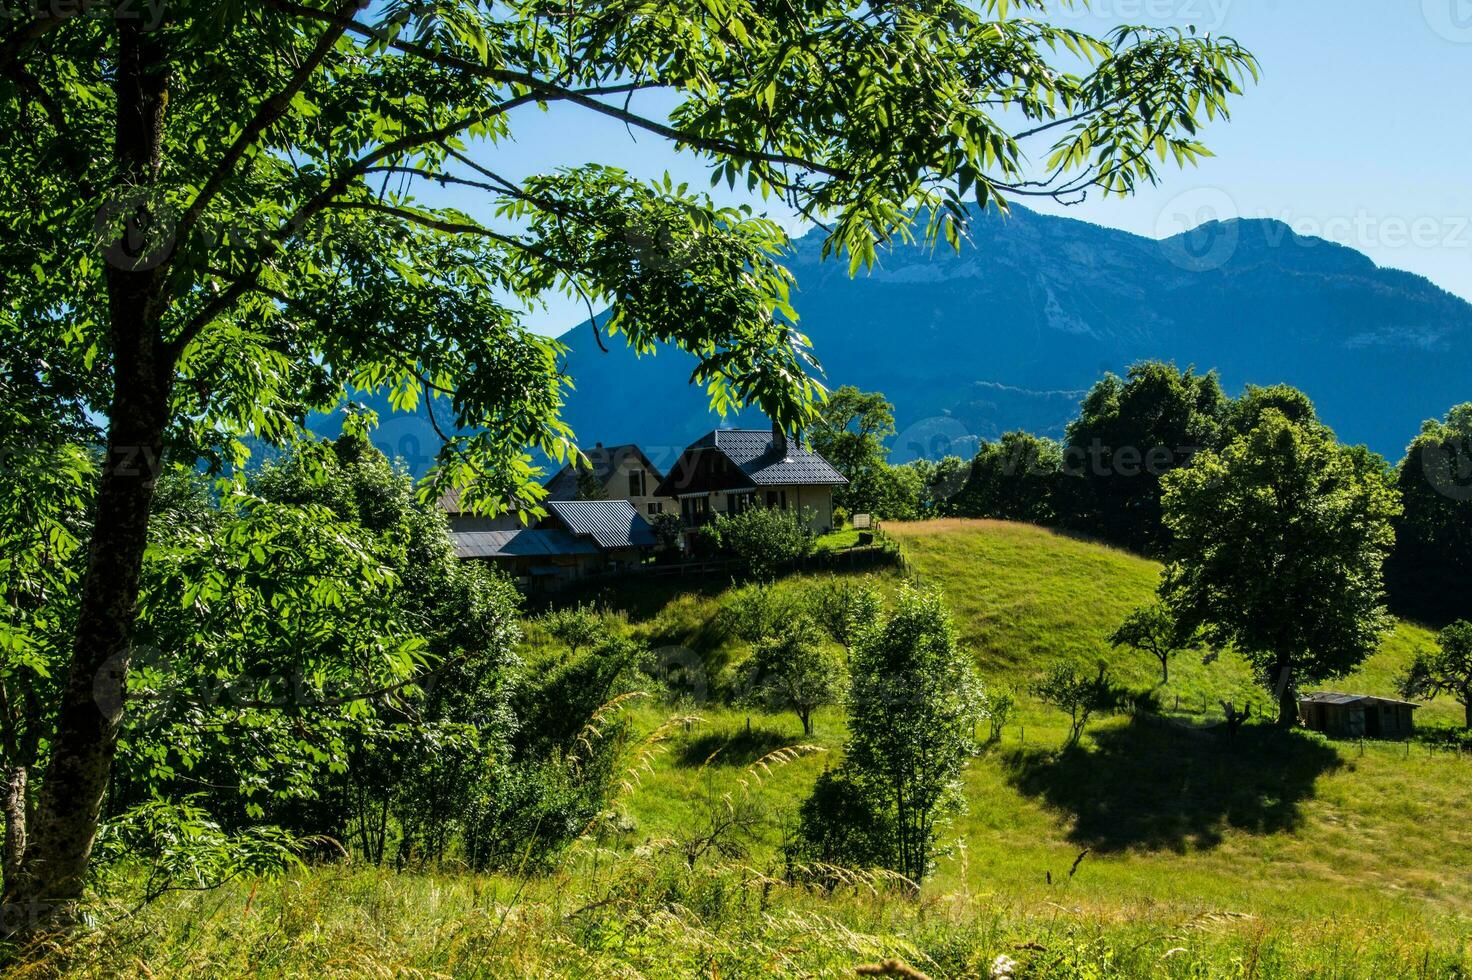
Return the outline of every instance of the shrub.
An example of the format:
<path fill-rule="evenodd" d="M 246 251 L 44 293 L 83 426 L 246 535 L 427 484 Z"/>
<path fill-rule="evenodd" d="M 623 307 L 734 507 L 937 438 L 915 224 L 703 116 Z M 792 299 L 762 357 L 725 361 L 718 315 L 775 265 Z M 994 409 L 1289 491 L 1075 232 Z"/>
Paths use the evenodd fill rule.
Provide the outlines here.
<path fill-rule="evenodd" d="M 821 773 L 799 811 L 797 834 L 784 848 L 790 875 L 820 879 L 831 885 L 838 883 L 828 869 L 835 866 L 854 868 L 885 867 L 891 862 L 895 847 L 895 832 L 891 813 L 845 768 Z"/>
<path fill-rule="evenodd" d="M 724 553 L 724 542 L 718 521 L 703 525 L 696 530 L 693 541 L 693 547 L 697 556 L 704 558 L 716 557 Z"/>
<path fill-rule="evenodd" d="M 785 567 L 811 553 L 814 542 L 806 517 L 795 512 L 773 508 L 753 508 L 732 517 L 722 516 L 715 523 L 720 547 L 737 558 L 751 577 L 770 581 Z"/>
<path fill-rule="evenodd" d="M 658 548 L 663 551 L 677 551 L 680 546 L 683 528 L 683 523 L 679 515 L 671 512 L 662 512 L 651 517 L 649 522 L 655 535 Z"/>

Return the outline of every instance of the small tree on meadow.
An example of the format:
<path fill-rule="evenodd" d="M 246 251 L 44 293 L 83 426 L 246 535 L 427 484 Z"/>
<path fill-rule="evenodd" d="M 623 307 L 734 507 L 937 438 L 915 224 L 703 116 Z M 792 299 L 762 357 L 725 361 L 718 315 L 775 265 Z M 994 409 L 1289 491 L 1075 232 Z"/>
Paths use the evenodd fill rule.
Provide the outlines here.
<path fill-rule="evenodd" d="M 591 607 L 580 604 L 573 607 L 555 609 L 543 617 L 542 624 L 547 633 L 564 646 L 575 656 L 580 649 L 594 642 L 604 634 L 605 628 L 597 611 Z"/>
<path fill-rule="evenodd" d="M 1452 696 L 1464 709 L 1465 726 L 1472 730 L 1472 623 L 1459 621 L 1443 629 L 1438 637 L 1437 651 L 1418 653 L 1405 676 L 1398 682 L 1403 698 L 1429 698 L 1441 695 Z"/>
<path fill-rule="evenodd" d="M 988 724 L 988 744 L 994 744 L 1000 741 L 1004 729 L 1013 719 L 1016 709 L 1016 699 L 1011 691 L 987 691 L 982 700 L 982 713 Z"/>
<path fill-rule="evenodd" d="M 836 642 L 844 648 L 846 659 L 851 655 L 852 647 L 860 632 L 873 624 L 881 614 L 882 606 L 878 591 L 869 580 L 833 576 L 811 592 L 808 604 L 809 613 L 817 624 Z"/>
<path fill-rule="evenodd" d="M 1070 719 L 1070 730 L 1063 748 L 1068 748 L 1077 744 L 1090 718 L 1096 714 L 1113 709 L 1118 703 L 1117 692 L 1109 680 L 1106 666 L 1100 662 L 1096 675 L 1091 677 L 1080 671 L 1073 663 L 1061 663 L 1055 665 L 1034 688 L 1034 694 L 1042 701 L 1068 714 Z"/>
<path fill-rule="evenodd" d="M 1177 623 L 1167 607 L 1163 603 L 1155 602 L 1140 607 L 1130 613 L 1110 637 L 1113 647 L 1127 646 L 1138 651 L 1149 653 L 1159 662 L 1161 670 L 1161 685 L 1169 682 L 1169 663 L 1185 646 L 1186 640 L 1181 636 Z"/>
<path fill-rule="evenodd" d="M 1171 560 L 1161 587 L 1162 597 L 1183 629 L 1218 647 L 1233 646 L 1253 665 L 1261 682 L 1278 696 L 1280 727 L 1297 723 L 1297 686 L 1348 673 L 1373 653 L 1390 621 L 1382 604 L 1382 567 L 1394 538 L 1391 522 L 1401 508 L 1383 462 L 1368 452 L 1339 446 L 1332 432 L 1312 420 L 1295 421 L 1274 406 L 1258 412 L 1255 424 L 1219 452 L 1198 453 L 1190 467 L 1170 472 L 1162 479 L 1164 519 L 1173 537 Z"/>
<path fill-rule="evenodd" d="M 900 593 L 895 613 L 879 627 L 864 632 L 854 648 L 849 702 L 850 732 L 845 765 L 894 829 L 892 868 L 918 884 L 928 873 L 934 848 L 937 822 L 947 811 L 963 805 L 958 792 L 960 775 L 974 747 L 973 727 L 980 717 L 981 691 L 971 658 L 957 647 L 954 626 L 938 594 L 907 589 Z"/>
<path fill-rule="evenodd" d="M 836 702 L 842 690 L 842 671 L 834 659 L 823 649 L 821 632 L 810 620 L 800 618 L 787 624 L 778 636 L 763 641 L 744 666 L 744 702 L 775 710 L 790 710 L 798 716 L 805 735 L 812 735 L 812 714 L 819 708 Z"/>

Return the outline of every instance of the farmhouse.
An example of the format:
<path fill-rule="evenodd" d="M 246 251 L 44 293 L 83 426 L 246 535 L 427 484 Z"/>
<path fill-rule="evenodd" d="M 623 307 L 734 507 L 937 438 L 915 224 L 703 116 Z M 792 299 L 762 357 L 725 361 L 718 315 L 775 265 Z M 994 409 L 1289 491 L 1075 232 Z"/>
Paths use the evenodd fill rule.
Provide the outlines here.
<path fill-rule="evenodd" d="M 1407 738 L 1414 730 L 1413 711 L 1421 706 L 1414 703 L 1376 696 L 1327 692 L 1308 693 L 1299 698 L 1300 715 L 1306 727 L 1336 737 L 1359 738 Z"/>
<path fill-rule="evenodd" d="M 584 496 L 583 489 L 589 482 L 597 487 L 599 498 L 628 500 L 640 514 L 649 517 L 675 507 L 674 501 L 655 492 L 665 477 L 636 444 L 629 444 L 607 447 L 599 442 L 593 449 L 585 452 L 587 462 L 570 463 L 561 468 L 545 485 L 549 500 L 574 500 Z"/>
<path fill-rule="evenodd" d="M 658 496 L 677 499 L 686 531 L 691 531 L 712 520 L 718 514 L 737 514 L 752 507 L 778 507 L 807 515 L 810 528 L 817 534 L 832 530 L 833 488 L 848 483 L 821 455 L 790 441 L 778 425 L 769 430 L 743 429 L 715 430 L 688 446 L 656 491 Z"/>
<path fill-rule="evenodd" d="M 657 543 L 651 527 L 628 500 L 546 501 L 547 516 L 534 527 L 463 530 L 451 530 L 451 538 L 458 558 L 491 562 L 512 577 L 526 591 L 546 591 L 586 577 L 637 568 Z"/>

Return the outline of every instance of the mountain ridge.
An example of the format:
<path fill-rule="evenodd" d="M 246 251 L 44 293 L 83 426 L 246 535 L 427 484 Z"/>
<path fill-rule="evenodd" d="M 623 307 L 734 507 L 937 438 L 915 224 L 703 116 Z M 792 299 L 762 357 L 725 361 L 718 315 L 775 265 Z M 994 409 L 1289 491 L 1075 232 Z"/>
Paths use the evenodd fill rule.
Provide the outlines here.
<path fill-rule="evenodd" d="M 1306 390 L 1341 437 L 1397 459 L 1425 419 L 1442 416 L 1452 405 L 1472 398 L 1472 305 L 1417 274 L 1381 267 L 1348 245 L 1301 235 L 1276 218 L 1214 221 L 1160 240 L 1063 216 L 1046 215 L 1014 204 L 1009 215 L 974 213 L 961 251 L 902 244 L 883 249 L 874 268 L 850 278 L 845 262 L 820 262 L 821 233 L 815 230 L 795 240 L 788 264 L 798 282 L 792 300 L 823 367 L 825 383 L 882 391 L 896 407 L 895 459 L 970 453 L 978 442 L 1018 427 L 1057 437 L 1076 413 L 1080 395 L 1107 372 L 1121 373 L 1138 360 L 1159 359 L 1218 371 L 1229 393 L 1251 384 L 1289 383 Z M 642 358 L 619 344 L 599 351 L 585 321 L 560 336 L 569 347 L 568 372 L 575 381 L 564 416 L 586 444 L 638 442 L 659 466 L 712 427 L 762 423 L 752 412 L 723 420 L 709 412 L 704 391 L 688 383 L 695 359 L 673 350 Z"/>

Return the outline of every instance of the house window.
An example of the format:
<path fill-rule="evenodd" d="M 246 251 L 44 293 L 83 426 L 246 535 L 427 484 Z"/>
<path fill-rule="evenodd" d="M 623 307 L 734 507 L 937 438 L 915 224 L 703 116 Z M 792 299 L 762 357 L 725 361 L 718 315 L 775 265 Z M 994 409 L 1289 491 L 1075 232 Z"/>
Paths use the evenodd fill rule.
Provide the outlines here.
<path fill-rule="evenodd" d="M 699 527 L 709 521 L 711 511 L 709 497 L 692 497 L 681 499 L 682 516 L 687 527 Z"/>
<path fill-rule="evenodd" d="M 663 504 L 660 502 L 652 502 L 647 505 L 648 513 L 652 516 L 663 512 Z"/>
<path fill-rule="evenodd" d="M 629 472 L 628 476 L 629 480 L 629 497 L 641 497 L 645 495 L 645 488 L 644 471 L 637 469 Z"/>
<path fill-rule="evenodd" d="M 780 508 L 785 510 L 787 506 L 785 490 L 780 491 L 766 491 L 766 505 L 769 509 L 774 508 Z"/>

